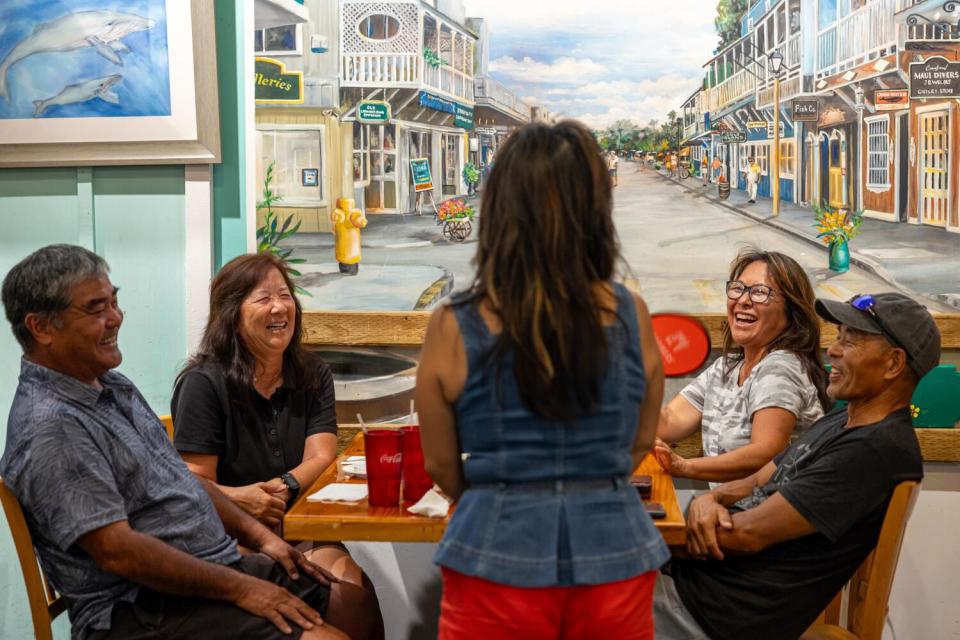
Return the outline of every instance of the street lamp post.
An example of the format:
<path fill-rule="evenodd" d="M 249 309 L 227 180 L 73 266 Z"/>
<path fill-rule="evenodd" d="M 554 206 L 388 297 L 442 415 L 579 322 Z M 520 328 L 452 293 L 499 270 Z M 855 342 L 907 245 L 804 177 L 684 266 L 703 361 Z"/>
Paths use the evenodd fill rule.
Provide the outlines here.
<path fill-rule="evenodd" d="M 771 155 L 771 180 L 772 216 L 778 216 L 780 212 L 780 187 L 779 183 L 780 171 L 779 163 L 780 159 L 780 85 L 779 76 L 783 62 L 783 56 L 779 49 L 775 49 L 768 57 L 770 69 L 774 76 L 774 94 L 773 99 L 774 109 L 773 132 L 773 147 Z"/>
<path fill-rule="evenodd" d="M 855 89 L 855 106 L 858 113 L 858 133 L 857 138 L 859 147 L 858 152 L 857 196 L 857 201 L 853 209 L 863 209 L 863 184 L 864 180 L 863 169 L 864 152 L 865 148 L 862 139 L 864 135 L 863 124 L 863 112 L 865 107 L 864 98 L 864 89 L 858 84 Z"/>

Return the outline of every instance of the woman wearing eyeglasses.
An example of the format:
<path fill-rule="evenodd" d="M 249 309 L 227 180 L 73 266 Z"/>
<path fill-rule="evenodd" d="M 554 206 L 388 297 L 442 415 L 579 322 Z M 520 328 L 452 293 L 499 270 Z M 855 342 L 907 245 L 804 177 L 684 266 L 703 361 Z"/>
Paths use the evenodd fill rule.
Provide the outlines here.
<path fill-rule="evenodd" d="M 674 476 L 708 481 L 715 484 L 746 477 L 764 466 L 793 439 L 810 427 L 832 404 L 826 394 L 827 377 L 820 356 L 820 324 L 814 309 L 814 293 L 806 273 L 795 260 L 784 254 L 751 249 L 741 252 L 731 265 L 730 280 L 726 283 L 727 316 L 722 355 L 662 409 L 657 431 L 658 439 L 654 451 L 657 461 Z M 684 459 L 668 447 L 699 430 L 702 435 L 704 457 Z"/>

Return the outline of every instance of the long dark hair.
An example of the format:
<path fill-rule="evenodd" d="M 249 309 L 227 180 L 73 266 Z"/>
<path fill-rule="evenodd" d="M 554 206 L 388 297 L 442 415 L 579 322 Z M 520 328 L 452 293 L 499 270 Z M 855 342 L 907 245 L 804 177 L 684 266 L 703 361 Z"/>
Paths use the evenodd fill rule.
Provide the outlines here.
<path fill-rule="evenodd" d="M 501 365 L 507 352 L 513 352 L 513 370 L 521 397 L 529 409 L 543 418 L 563 420 L 590 413 L 599 399 L 599 382 L 606 369 L 608 347 L 596 285 L 611 280 L 620 251 L 612 216 L 611 182 L 601 151 L 590 131 L 576 122 L 565 121 L 555 125 L 530 124 L 513 133 L 500 150 L 484 194 L 475 259 L 476 277 L 468 292 L 458 303 L 487 302 L 504 327 L 488 359 Z"/>
<path fill-rule="evenodd" d="M 244 301 L 259 283 L 274 269 L 280 272 L 295 302 L 295 318 L 291 340 L 284 353 L 284 367 L 291 371 L 298 389 L 318 390 L 316 364 L 318 359 L 309 352 L 302 343 L 302 309 L 285 263 L 267 252 L 239 256 L 225 265 L 213 279 L 210 289 L 210 311 L 200 346 L 177 377 L 176 384 L 191 370 L 202 365 L 212 365 L 221 369 L 225 376 L 231 399 L 239 404 L 249 404 L 254 394 L 255 359 L 243 341 L 239 331 L 241 308 Z"/>
<path fill-rule="evenodd" d="M 815 295 L 809 279 L 801 266 L 792 258 L 782 253 L 761 251 L 754 248 L 748 248 L 741 251 L 731 264 L 730 280 L 738 280 L 746 268 L 754 262 L 764 262 L 773 283 L 773 288 L 784 300 L 788 327 L 766 347 L 766 354 L 779 349 L 793 353 L 800 359 L 809 378 L 816 388 L 819 401 L 826 412 L 834 403 L 826 394 L 828 379 L 821 356 L 820 337 L 820 322 L 814 306 Z M 734 343 L 729 325 L 724 325 L 723 334 L 724 380 L 744 357 L 742 348 Z"/>

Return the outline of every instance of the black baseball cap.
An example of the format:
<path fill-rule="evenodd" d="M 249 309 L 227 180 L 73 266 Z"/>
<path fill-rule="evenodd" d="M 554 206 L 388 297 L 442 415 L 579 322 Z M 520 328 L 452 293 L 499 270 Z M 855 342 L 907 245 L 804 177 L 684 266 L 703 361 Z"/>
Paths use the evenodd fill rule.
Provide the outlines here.
<path fill-rule="evenodd" d="M 860 331 L 884 336 L 891 344 L 906 351 L 908 363 L 919 379 L 939 364 L 941 353 L 941 336 L 935 320 L 924 306 L 903 294 L 890 292 L 876 294 L 858 295 L 845 302 L 817 298 L 815 305 L 817 313 L 825 320 L 834 324 L 842 324 Z"/>

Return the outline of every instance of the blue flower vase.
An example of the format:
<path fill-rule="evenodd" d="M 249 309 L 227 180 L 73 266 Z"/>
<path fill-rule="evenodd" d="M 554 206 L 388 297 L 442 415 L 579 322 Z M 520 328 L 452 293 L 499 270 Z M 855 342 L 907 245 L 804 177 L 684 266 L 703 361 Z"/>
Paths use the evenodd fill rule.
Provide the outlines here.
<path fill-rule="evenodd" d="M 829 244 L 829 270 L 839 273 L 844 273 L 848 271 L 850 258 L 848 244 L 846 241 L 836 241 Z"/>

